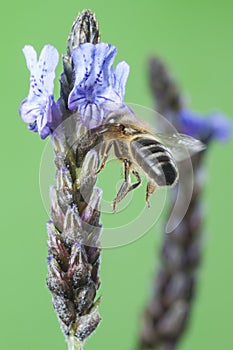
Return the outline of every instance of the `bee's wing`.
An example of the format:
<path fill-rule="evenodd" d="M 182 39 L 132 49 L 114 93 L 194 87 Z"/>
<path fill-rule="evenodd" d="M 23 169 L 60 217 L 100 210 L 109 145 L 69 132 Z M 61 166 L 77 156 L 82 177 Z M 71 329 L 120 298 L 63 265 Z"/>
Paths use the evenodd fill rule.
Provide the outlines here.
<path fill-rule="evenodd" d="M 156 137 L 166 146 L 170 149 L 173 156 L 176 161 L 182 161 L 186 159 L 190 156 L 205 149 L 206 147 L 202 142 L 190 136 L 183 134 L 176 133 L 171 135 L 166 134 L 162 134 L 156 133 Z"/>

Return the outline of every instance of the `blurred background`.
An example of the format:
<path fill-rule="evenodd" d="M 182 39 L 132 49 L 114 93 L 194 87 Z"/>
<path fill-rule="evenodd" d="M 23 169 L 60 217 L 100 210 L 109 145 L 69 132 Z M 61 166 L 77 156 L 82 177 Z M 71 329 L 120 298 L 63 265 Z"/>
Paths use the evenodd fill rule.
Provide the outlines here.
<path fill-rule="evenodd" d="M 125 60 L 129 63 L 131 71 L 128 82 L 125 101 L 153 107 L 147 76 L 147 58 L 155 53 L 165 60 L 185 93 L 192 109 L 204 114 L 218 109 L 233 119 L 233 25 L 232 20 L 233 2 L 226 0 L 219 2 L 198 0 L 189 2 L 183 0 L 167 1 L 150 0 L 138 2 L 120 0 L 109 2 L 103 0 L 89 1 L 32 1 L 22 0 L 18 2 L 5 2 L 1 15 L 1 99 L 2 103 L 1 168 L 1 268 L 1 329 L 0 348 L 7 350 L 18 349 L 30 350 L 49 349 L 64 350 L 66 345 L 53 309 L 50 294 L 45 284 L 47 271 L 46 260 L 47 252 L 45 222 L 49 219 L 41 200 L 38 180 L 41 156 L 46 142 L 39 139 L 38 135 L 28 131 L 18 114 L 19 103 L 28 95 L 29 75 L 21 49 L 26 44 L 32 44 L 39 52 L 46 43 L 54 45 L 61 54 L 65 53 L 67 36 L 76 14 L 84 8 L 90 8 L 96 12 L 103 41 L 115 45 L 118 49 L 117 61 Z M 224 144 L 212 144 L 206 159 L 207 182 L 203 200 L 206 214 L 205 233 L 203 240 L 203 261 L 199 276 L 198 292 L 192 314 L 190 326 L 178 348 L 182 350 L 204 349 L 208 350 L 229 349 L 233 347 L 233 295 L 232 254 L 233 238 L 232 231 L 233 163 L 232 159 L 233 145 L 233 141 Z M 150 295 L 152 275 L 159 264 L 162 217 L 160 223 L 135 242 L 119 248 L 105 249 L 102 254 L 101 277 L 102 282 L 100 294 L 104 297 L 100 307 L 103 320 L 97 331 L 88 341 L 85 349 L 133 349 L 136 341 L 143 307 Z M 101 174 L 100 184 L 104 189 L 106 198 L 111 199 L 115 191 L 109 183 L 110 170 Z M 144 190 L 140 189 L 131 206 L 131 212 L 144 200 Z M 59 91 L 58 77 L 62 70 L 61 61 L 57 73 L 55 93 L 58 98 Z"/>

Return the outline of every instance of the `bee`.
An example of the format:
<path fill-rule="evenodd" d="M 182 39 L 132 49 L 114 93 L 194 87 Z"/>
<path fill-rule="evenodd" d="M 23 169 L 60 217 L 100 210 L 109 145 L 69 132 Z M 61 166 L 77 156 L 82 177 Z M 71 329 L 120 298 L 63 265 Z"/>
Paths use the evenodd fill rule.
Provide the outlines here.
<path fill-rule="evenodd" d="M 172 187 L 176 184 L 179 178 L 179 174 L 177 164 L 177 159 L 180 161 L 188 157 L 188 155 L 198 152 L 206 148 L 200 141 L 186 135 L 176 133 L 172 135 L 160 134 L 156 134 L 132 113 L 118 110 L 110 113 L 104 123 L 98 127 L 89 130 L 79 139 L 76 151 L 76 164 L 79 168 L 85 155 L 91 148 L 99 147 L 100 154 L 102 159 L 101 164 L 97 173 L 99 173 L 105 166 L 112 148 L 113 148 L 116 157 L 123 163 L 124 173 L 124 180 L 117 193 L 116 197 L 113 202 L 113 211 L 116 212 L 116 206 L 129 192 L 137 188 L 142 182 L 139 171 L 144 173 L 148 179 L 146 193 L 146 202 L 150 208 L 149 198 L 154 192 L 157 187 L 168 186 Z M 135 182 L 131 184 L 131 172 L 135 178 Z M 182 151 L 188 149 L 189 153 Z"/>

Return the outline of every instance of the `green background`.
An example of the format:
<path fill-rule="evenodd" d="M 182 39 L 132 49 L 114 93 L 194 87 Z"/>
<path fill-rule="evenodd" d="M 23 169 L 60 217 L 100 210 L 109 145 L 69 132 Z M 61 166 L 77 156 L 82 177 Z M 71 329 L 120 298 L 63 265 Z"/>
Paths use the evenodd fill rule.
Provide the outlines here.
<path fill-rule="evenodd" d="M 51 297 L 45 285 L 46 269 L 46 239 L 45 222 L 49 220 L 41 200 L 38 182 L 39 164 L 45 143 L 36 135 L 28 131 L 18 116 L 18 107 L 22 99 L 27 96 L 29 76 L 21 49 L 26 44 L 32 44 L 39 52 L 46 43 L 54 45 L 60 53 L 65 53 L 67 36 L 76 13 L 84 8 L 90 8 L 96 12 L 100 25 L 103 41 L 114 44 L 118 49 L 117 61 L 124 59 L 130 64 L 131 71 L 127 86 L 126 101 L 132 102 L 149 107 L 153 106 L 146 75 L 146 62 L 149 55 L 155 52 L 166 60 L 188 97 L 193 110 L 204 113 L 217 109 L 233 117 L 233 22 L 233 1 L 215 1 L 206 0 L 186 1 L 147 0 L 143 1 L 73 1 L 34 1 L 23 0 L 16 2 L 5 2 L 1 9 L 0 33 L 1 37 L 1 214 L 1 232 L 0 341 L 0 348 L 5 350 L 20 349 L 28 350 L 67 349 L 51 304 Z M 203 242 L 204 258 L 199 277 L 199 289 L 189 329 L 180 345 L 181 350 L 193 350 L 200 349 L 213 350 L 233 348 L 233 295 L 232 258 L 233 236 L 232 228 L 233 168 L 232 154 L 233 141 L 224 145 L 212 144 L 206 161 L 207 179 L 205 194 L 206 228 Z M 100 308 L 103 321 L 95 334 L 87 342 L 86 349 L 132 349 L 136 341 L 140 316 L 144 304 L 150 293 L 150 279 L 157 266 L 160 236 L 158 228 L 154 228 L 135 243 L 119 248 L 103 250 L 101 272 L 103 301 Z M 106 193 L 110 187 L 105 176 L 104 187 Z M 56 83 L 56 93 L 58 93 L 58 77 Z M 132 205 L 140 205 L 140 199 Z M 62 72 L 60 63 L 57 73 Z"/>

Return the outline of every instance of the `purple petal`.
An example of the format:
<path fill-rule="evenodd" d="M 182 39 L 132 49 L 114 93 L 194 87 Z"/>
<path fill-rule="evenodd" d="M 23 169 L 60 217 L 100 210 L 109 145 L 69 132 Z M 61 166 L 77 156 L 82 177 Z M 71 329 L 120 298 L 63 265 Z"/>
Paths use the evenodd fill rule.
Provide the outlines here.
<path fill-rule="evenodd" d="M 213 136 L 219 141 L 227 141 L 231 138 L 232 134 L 232 126 L 233 126 L 231 121 L 223 115 L 219 114 L 215 114 L 213 115 L 212 115 L 210 120 L 211 124 L 212 132 Z"/>
<path fill-rule="evenodd" d="M 74 86 L 68 98 L 68 107 L 70 110 L 74 110 L 78 108 L 81 115 L 81 120 L 83 124 L 90 128 L 96 127 L 102 123 L 105 113 L 108 109 L 107 105 L 110 103 L 112 109 L 114 102 L 118 108 L 123 104 L 123 100 L 127 78 L 129 73 L 129 67 L 125 62 L 121 62 L 114 72 L 113 63 L 117 51 L 115 47 L 110 44 L 102 43 L 95 45 L 89 43 L 85 43 L 76 48 L 72 52 L 72 56 L 76 78 Z"/>
<path fill-rule="evenodd" d="M 49 95 L 53 94 L 54 83 L 53 83 L 55 76 L 55 70 L 59 59 L 59 55 L 57 51 L 54 47 L 50 45 L 46 45 L 42 50 L 38 63 L 37 60 L 37 56 L 36 52 L 32 46 L 25 46 L 23 50 L 26 60 L 28 69 L 30 70 L 30 83 L 29 100 L 35 95 L 40 98 L 43 95 Z"/>
<path fill-rule="evenodd" d="M 224 141 L 229 139 L 231 134 L 232 129 L 232 125 L 230 121 L 224 116 L 220 114 L 214 114 L 207 116 L 201 116 L 194 113 L 188 110 L 181 110 L 179 113 L 179 121 L 181 132 L 201 140 L 204 142 L 207 142 L 214 138 L 220 141 Z"/>
<path fill-rule="evenodd" d="M 42 50 L 39 60 L 38 65 L 38 72 L 40 76 L 39 78 L 49 95 L 53 94 L 54 85 L 55 71 L 58 64 L 59 58 L 59 54 L 56 48 L 50 45 L 46 45 Z"/>
<path fill-rule="evenodd" d="M 179 121 L 181 132 L 190 136 L 194 137 L 198 137 L 198 135 L 202 132 L 203 128 L 205 131 L 206 127 L 206 120 L 201 118 L 189 110 L 182 110 L 180 111 L 179 112 Z"/>
<path fill-rule="evenodd" d="M 29 101 L 27 97 L 21 104 L 19 110 L 20 115 L 23 121 L 27 123 L 33 123 L 36 119 L 37 118 L 39 113 L 40 113 L 40 109 L 38 106 L 38 105 L 37 101 L 32 101 L 34 100 Z"/>
<path fill-rule="evenodd" d="M 125 90 L 126 84 L 128 77 L 130 69 L 128 64 L 124 61 L 121 62 L 117 64 L 119 65 L 116 66 L 115 75 L 115 87 L 117 91 L 123 100 L 125 94 Z"/>
<path fill-rule="evenodd" d="M 119 95 L 116 90 L 114 90 L 112 86 L 108 86 L 108 87 L 102 90 L 102 91 L 100 90 L 96 91 L 96 100 L 97 100 L 101 103 L 108 102 L 112 102 L 116 104 L 122 104 L 123 101 Z"/>
<path fill-rule="evenodd" d="M 53 106 L 55 105 L 54 98 L 53 96 L 48 96 L 48 102 L 46 106 L 46 112 L 45 110 L 46 120 L 48 125 L 56 127 L 56 125 L 53 110 L 54 112 Z"/>
<path fill-rule="evenodd" d="M 36 69 L 37 63 L 37 54 L 35 50 L 32 46 L 28 45 L 27 45 L 25 46 L 24 46 L 23 50 L 22 50 L 24 54 L 26 60 L 27 66 L 30 72 L 34 71 Z"/>
<path fill-rule="evenodd" d="M 90 102 L 85 95 L 85 92 L 84 94 L 82 89 L 81 92 L 79 88 L 75 86 L 72 90 L 68 98 L 68 106 L 69 110 L 74 110 L 80 106 L 80 105 L 84 103 L 85 104 Z"/>
<path fill-rule="evenodd" d="M 103 84 L 107 85 L 111 75 L 111 69 L 116 53 L 116 48 L 110 44 L 102 43 L 95 45 L 88 43 L 86 43 L 79 46 L 72 51 L 72 58 L 74 66 L 75 72 L 75 85 L 80 88 L 87 90 L 91 88 L 96 84 L 103 85 Z"/>
<path fill-rule="evenodd" d="M 44 139 L 49 135 L 51 134 L 51 131 L 47 124 L 47 120 L 45 116 L 40 116 L 42 117 L 37 118 L 37 124 L 38 132 L 41 138 Z"/>
<path fill-rule="evenodd" d="M 80 119 L 83 124 L 84 125 L 88 128 L 90 129 L 96 127 L 97 127 L 102 124 L 104 114 L 104 110 L 100 107 L 95 104 L 88 104 L 86 105 L 82 105 L 80 109 Z"/>
<path fill-rule="evenodd" d="M 37 121 L 34 121 L 34 122 L 28 125 L 28 129 L 34 132 L 38 132 Z"/>
<path fill-rule="evenodd" d="M 61 119 L 57 120 L 58 114 L 52 114 L 56 110 L 53 95 L 55 71 L 59 59 L 59 55 L 56 49 L 52 45 L 47 45 L 43 48 L 38 62 L 36 52 L 33 47 L 28 45 L 24 47 L 23 52 L 25 56 L 28 69 L 30 70 L 30 87 L 28 97 L 21 103 L 19 111 L 23 121 L 30 124 L 29 129 L 33 131 L 37 130 L 42 138 L 44 138 L 50 134 L 52 129 L 57 126 Z"/>
<path fill-rule="evenodd" d="M 113 83 L 112 78 L 113 73 L 112 72 L 112 68 L 115 56 L 116 56 L 117 51 L 115 47 L 109 44 L 101 43 L 100 43 L 96 49 L 95 55 L 95 59 L 96 65 L 99 68 L 96 70 L 97 74 L 97 81 L 101 82 L 101 85 L 105 85 L 105 86 Z"/>
<path fill-rule="evenodd" d="M 92 69 L 93 63 L 93 55 L 94 45 L 90 43 L 86 43 L 79 46 L 72 50 L 72 58 L 74 66 L 75 74 L 75 86 L 84 88 L 84 86 L 83 85 L 88 78 Z"/>
<path fill-rule="evenodd" d="M 102 43 L 95 45 L 88 43 L 81 45 L 73 50 L 72 55 L 76 77 L 74 87 L 69 96 L 68 105 L 69 109 L 73 110 L 77 108 L 79 104 L 79 100 L 85 93 L 87 102 L 94 103 L 95 101 L 96 91 L 109 85 L 111 80 L 112 70 L 112 66 L 114 58 L 116 54 L 116 48 L 111 45 L 104 43 Z"/>

